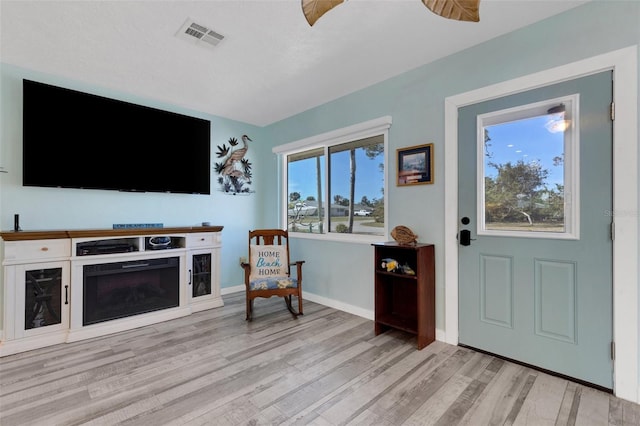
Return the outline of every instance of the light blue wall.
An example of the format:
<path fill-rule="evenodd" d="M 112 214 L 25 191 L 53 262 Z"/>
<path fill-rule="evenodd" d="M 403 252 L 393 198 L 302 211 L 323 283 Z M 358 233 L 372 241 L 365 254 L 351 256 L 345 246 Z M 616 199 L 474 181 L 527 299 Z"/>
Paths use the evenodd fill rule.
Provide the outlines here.
<path fill-rule="evenodd" d="M 447 97 L 628 46 L 640 43 L 640 2 L 622 1 L 596 1 L 404 74 L 269 126 L 270 139 L 277 145 L 297 140 L 386 115 L 392 116 L 393 122 L 389 132 L 389 149 L 391 165 L 387 168 L 389 213 L 389 230 L 398 225 L 407 225 L 419 236 L 419 242 L 432 242 L 436 245 L 437 328 L 444 329 L 444 290 L 442 249 L 444 240 L 444 170 L 444 101 Z M 294 247 L 296 257 L 306 258 L 304 283 L 306 291 L 367 310 L 373 310 L 372 247 L 367 244 L 323 242 L 312 240 L 296 239 Z M 412 187 L 396 187 L 394 166 L 396 149 L 431 142 L 435 144 L 435 184 Z M 277 174 L 270 175 L 273 182 L 267 189 L 272 195 L 268 210 L 276 210 Z M 380 61 L 385 61 L 384 52 L 380 52 Z M 277 224 L 277 218 L 273 218 L 272 224 Z"/>
<path fill-rule="evenodd" d="M 88 229 L 110 229 L 114 223 L 162 223 L 166 226 L 197 226 L 204 221 L 224 226 L 222 260 L 221 281 L 223 287 L 234 286 L 243 283 L 242 271 L 238 264 L 238 257 L 246 255 L 247 231 L 261 221 L 260 194 L 257 183 L 265 179 L 255 180 L 255 194 L 234 196 L 222 193 L 216 181 L 217 175 L 213 169 L 217 146 L 227 142 L 230 137 L 240 138 L 245 133 L 253 139 L 246 157 L 254 164 L 254 174 L 261 177 L 267 173 L 258 159 L 265 155 L 264 141 L 266 129 L 181 108 L 167 104 L 72 81 L 0 63 L 0 130 L 0 163 L 9 173 L 0 174 L 0 226 L 2 230 L 13 230 L 13 216 L 18 213 L 22 230 Z M 22 78 L 31 79 L 68 88 L 211 120 L 211 181 L 212 195 L 201 195 L 148 193 L 129 193 L 117 191 L 22 187 Z M 141 163 L 142 168 L 149 166 Z"/>
<path fill-rule="evenodd" d="M 436 244 L 437 328 L 444 328 L 444 282 L 441 272 L 444 267 L 442 257 L 444 213 L 444 184 L 443 179 L 444 101 L 446 97 L 631 45 L 640 44 L 640 1 L 595 1 L 565 13 L 483 44 L 263 128 L 181 109 L 173 106 L 6 65 L 0 63 L 0 164 L 10 171 L 0 175 L 0 226 L 4 231 L 13 227 L 13 213 L 20 213 L 23 229 L 108 228 L 119 222 L 162 222 L 168 226 L 194 225 L 206 220 L 223 227 L 222 288 L 242 284 L 242 277 L 237 258 L 246 254 L 247 229 L 277 226 L 280 189 L 277 158 L 270 150 L 275 146 L 386 115 L 392 116 L 393 122 L 389 132 L 389 156 L 391 163 L 387 173 L 390 229 L 397 225 L 408 225 L 422 241 Z M 79 90 L 209 119 L 212 123 L 212 152 L 230 137 L 249 133 L 253 140 L 248 156 L 254 165 L 254 186 L 256 193 L 249 196 L 231 196 L 216 192 L 209 196 L 157 194 L 137 194 L 86 190 L 27 188 L 21 186 L 21 78 L 30 78 Z M 373 249 L 367 244 L 324 242 L 296 239 L 293 244 L 293 257 L 306 259 L 304 277 L 305 291 L 367 311 L 373 310 Z M 396 149 L 431 142 L 435 144 L 435 184 L 396 188 L 394 166 Z M 379 61 L 385 61 L 384 52 L 380 52 Z"/>

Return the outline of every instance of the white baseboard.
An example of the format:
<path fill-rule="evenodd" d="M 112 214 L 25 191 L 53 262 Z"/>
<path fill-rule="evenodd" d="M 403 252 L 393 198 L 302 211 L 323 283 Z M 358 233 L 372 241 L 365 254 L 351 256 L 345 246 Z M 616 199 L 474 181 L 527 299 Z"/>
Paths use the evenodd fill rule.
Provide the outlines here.
<path fill-rule="evenodd" d="M 67 334 L 66 330 L 61 332 L 58 332 L 47 335 L 39 335 L 13 340 L 0 342 L 0 357 L 2 357 L 49 346 L 65 343 L 67 338 Z"/>
<path fill-rule="evenodd" d="M 364 309 L 338 301 L 304 291 L 303 295 L 303 299 L 342 311 L 371 320 L 375 319 L 373 311 Z M 221 288 L 221 294 L 224 295 L 245 291 L 245 284 Z"/>
<path fill-rule="evenodd" d="M 365 309 L 332 299 L 321 296 L 308 292 L 303 292 L 303 298 L 310 301 L 345 312 L 371 320 L 374 320 L 375 316 L 374 311 L 372 310 Z M 224 295 L 245 291 L 245 287 L 244 284 L 231 287 L 226 287 L 221 289 L 221 294 Z M 445 331 L 440 329 L 436 329 L 436 340 L 444 342 L 445 340 Z"/>
<path fill-rule="evenodd" d="M 221 295 L 226 295 L 235 293 L 243 291 L 245 291 L 245 286 L 246 285 L 243 284 L 234 286 L 230 287 L 227 287 L 221 288 Z"/>
<path fill-rule="evenodd" d="M 365 309 L 342 302 L 322 296 L 307 292 L 303 294 L 304 299 L 329 307 L 345 312 L 358 316 L 362 317 L 369 320 L 374 320 L 374 311 Z"/>

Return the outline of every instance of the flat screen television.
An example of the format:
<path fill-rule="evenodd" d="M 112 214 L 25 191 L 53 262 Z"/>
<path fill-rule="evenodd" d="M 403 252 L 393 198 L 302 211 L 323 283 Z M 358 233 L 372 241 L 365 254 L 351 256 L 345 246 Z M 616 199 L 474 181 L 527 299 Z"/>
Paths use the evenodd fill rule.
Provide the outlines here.
<path fill-rule="evenodd" d="M 23 84 L 23 186 L 77 188 L 127 191 L 202 194 L 210 194 L 210 121 L 203 119 L 143 106 L 24 79 Z"/>

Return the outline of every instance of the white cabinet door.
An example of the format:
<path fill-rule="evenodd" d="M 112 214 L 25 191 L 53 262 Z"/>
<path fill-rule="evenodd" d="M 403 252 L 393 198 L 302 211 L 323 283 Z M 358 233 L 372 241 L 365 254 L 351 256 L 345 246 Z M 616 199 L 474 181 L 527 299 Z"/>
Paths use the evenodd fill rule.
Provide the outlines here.
<path fill-rule="evenodd" d="M 189 302 L 193 310 L 197 311 L 221 306 L 223 305 L 220 293 L 219 272 L 218 268 L 219 262 L 219 248 L 202 248 L 204 249 L 191 250 L 187 252 L 188 277 L 187 278 L 188 290 L 187 288 Z"/>
<path fill-rule="evenodd" d="M 15 294 L 14 337 L 21 338 L 54 332 L 58 330 L 65 331 L 69 328 L 70 286 L 70 264 L 66 261 L 48 262 L 11 266 L 15 271 L 15 281 L 6 285 L 14 285 Z"/>

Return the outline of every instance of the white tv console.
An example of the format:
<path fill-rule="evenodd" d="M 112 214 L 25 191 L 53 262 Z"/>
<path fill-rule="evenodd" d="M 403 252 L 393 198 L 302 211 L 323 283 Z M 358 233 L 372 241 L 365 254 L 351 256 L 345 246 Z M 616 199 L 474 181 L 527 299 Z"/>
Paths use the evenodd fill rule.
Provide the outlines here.
<path fill-rule="evenodd" d="M 3 243 L 3 275 L 2 332 L 0 336 L 0 357 L 56 344 L 92 338 L 185 316 L 197 311 L 223 306 L 220 290 L 220 258 L 222 225 L 196 227 L 144 228 L 85 230 L 0 232 Z M 111 309 L 103 310 L 101 305 L 111 305 Z"/>

